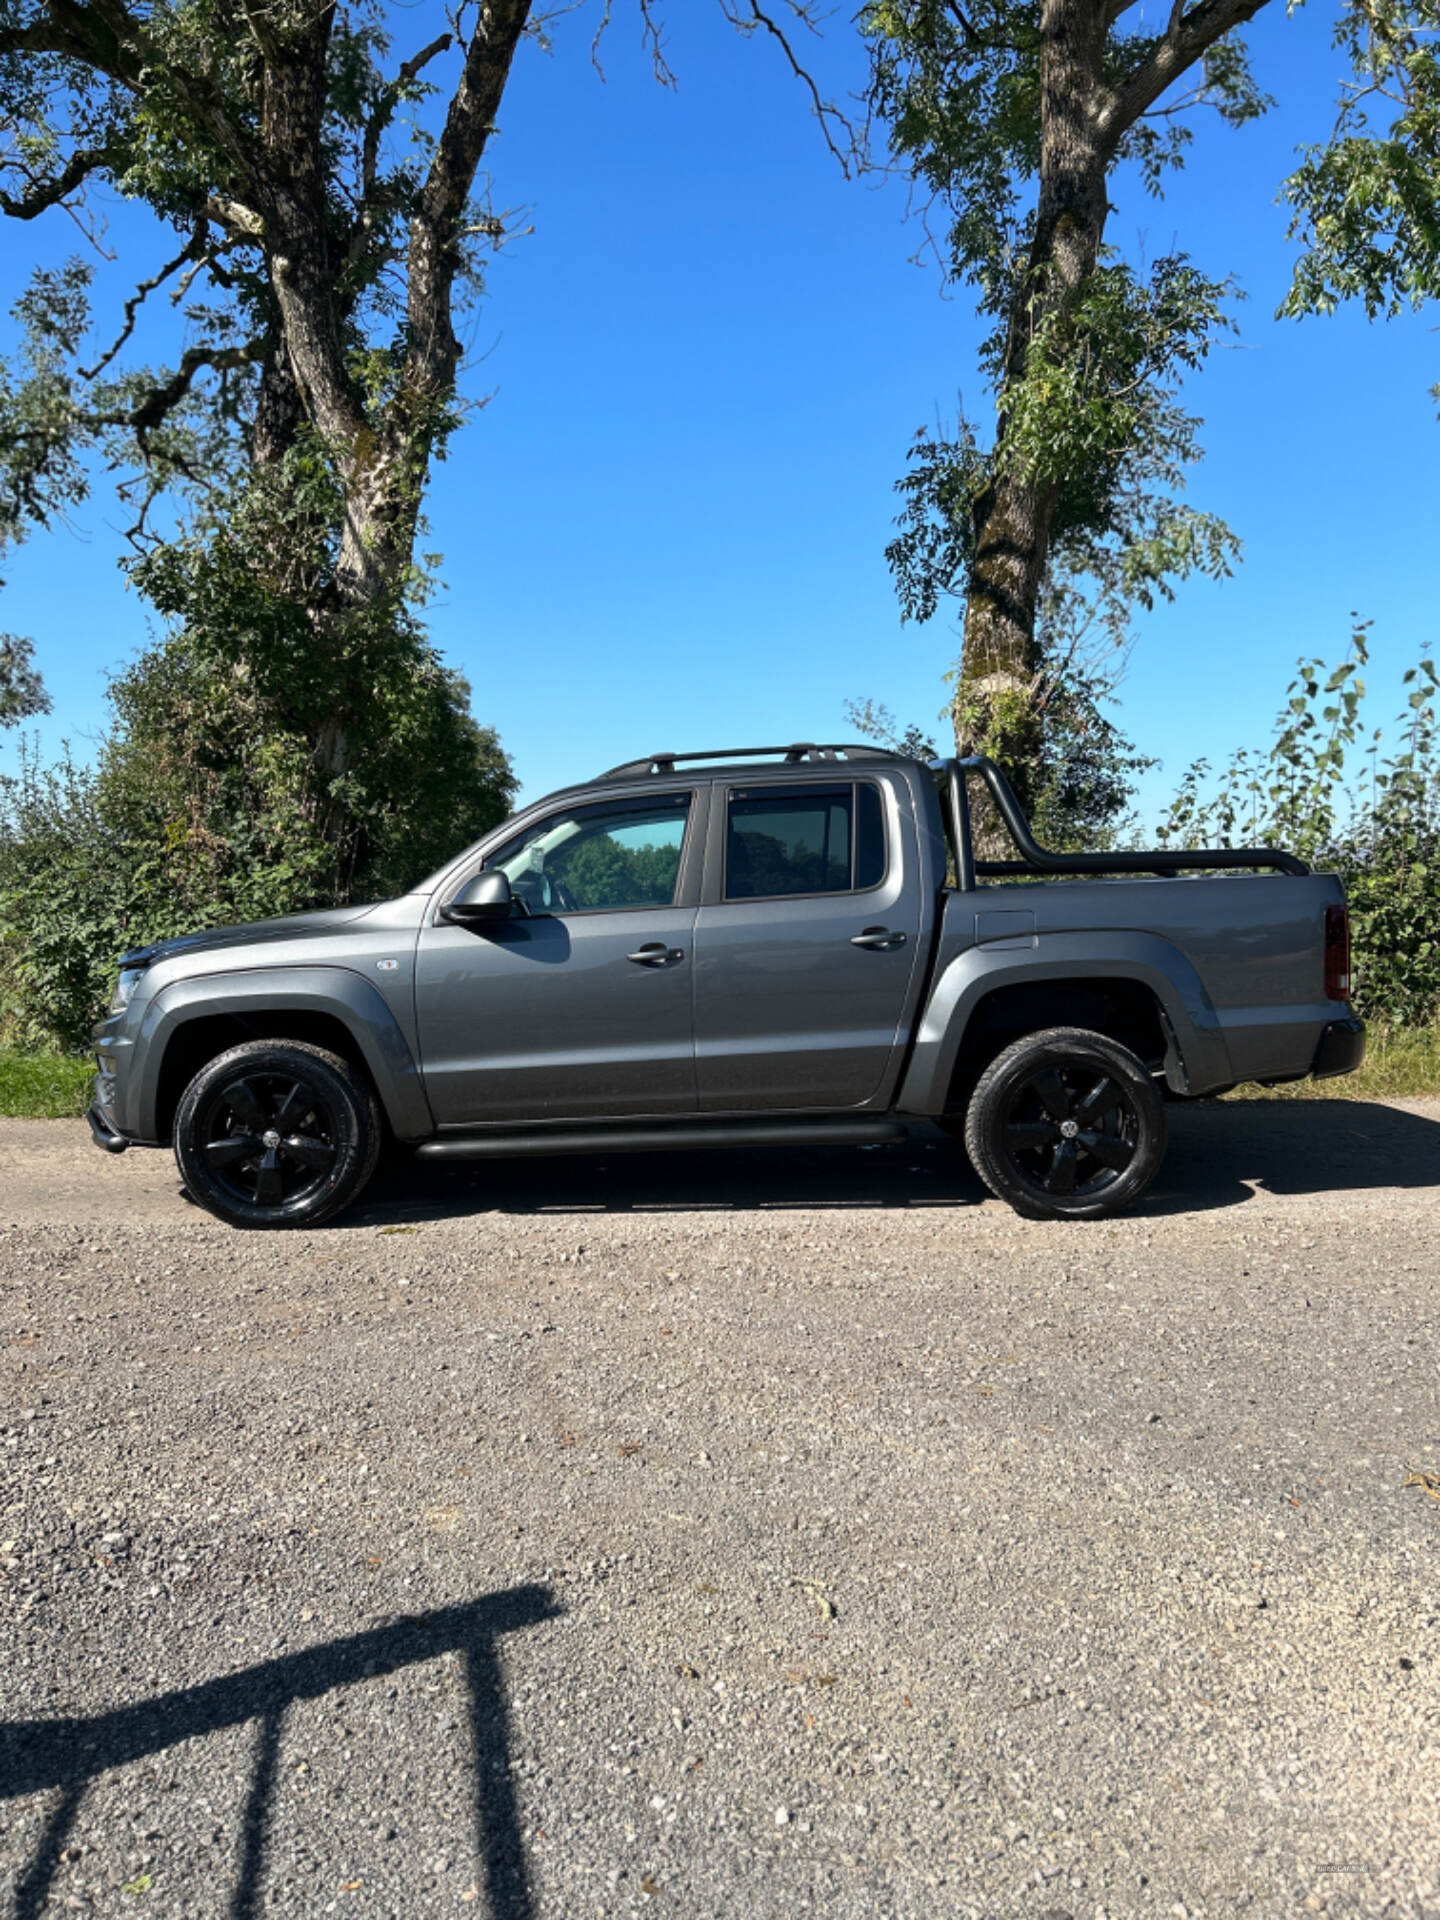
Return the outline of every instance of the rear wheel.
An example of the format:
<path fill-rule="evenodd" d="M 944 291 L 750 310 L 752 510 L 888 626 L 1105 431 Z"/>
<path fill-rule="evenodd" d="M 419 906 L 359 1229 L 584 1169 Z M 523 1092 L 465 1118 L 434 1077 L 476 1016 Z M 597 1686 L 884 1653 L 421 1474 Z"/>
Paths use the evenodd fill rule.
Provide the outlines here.
<path fill-rule="evenodd" d="M 1028 1218 L 1094 1218 L 1118 1212 L 1139 1200 L 1157 1173 L 1165 1151 L 1166 1125 L 1162 1100 L 1143 1064 L 1132 1052 L 1107 1036 L 1083 1029 L 1059 1028 L 1023 1037 L 1002 1051 L 979 1079 L 967 1110 L 964 1142 L 975 1170 L 991 1191 Z"/>
<path fill-rule="evenodd" d="M 332 1217 L 357 1197 L 375 1168 L 382 1132 L 376 1098 L 368 1085 L 342 1057 L 302 1042 L 259 1040 L 230 1049 L 203 1067 L 185 1090 L 177 1110 L 174 1133 L 175 1156 L 188 1193 L 198 1203 L 233 1226 L 258 1229 L 314 1226 Z"/>

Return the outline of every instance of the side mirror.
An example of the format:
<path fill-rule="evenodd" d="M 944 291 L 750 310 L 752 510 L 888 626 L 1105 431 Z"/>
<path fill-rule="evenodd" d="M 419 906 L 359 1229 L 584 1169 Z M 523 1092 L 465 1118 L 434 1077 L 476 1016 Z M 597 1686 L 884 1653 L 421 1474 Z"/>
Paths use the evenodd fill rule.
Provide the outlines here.
<path fill-rule="evenodd" d="M 514 902 L 508 877 L 502 870 L 483 870 L 472 877 L 440 911 L 440 919 L 455 925 L 469 926 L 508 918 L 513 914 Z"/>

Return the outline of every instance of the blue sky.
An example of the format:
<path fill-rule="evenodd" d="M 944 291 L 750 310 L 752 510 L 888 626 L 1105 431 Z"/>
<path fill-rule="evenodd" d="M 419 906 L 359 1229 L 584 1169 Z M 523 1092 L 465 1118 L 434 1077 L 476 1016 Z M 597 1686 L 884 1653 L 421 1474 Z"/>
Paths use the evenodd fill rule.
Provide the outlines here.
<path fill-rule="evenodd" d="M 435 639 L 472 681 L 476 713 L 497 725 L 529 796 L 644 751 L 845 735 L 844 699 L 870 694 L 904 717 L 934 722 L 958 643 L 951 622 L 901 627 L 883 555 L 910 433 L 964 402 L 979 417 L 987 403 L 974 369 L 979 330 L 963 295 L 943 299 L 935 267 L 909 262 L 921 238 L 898 186 L 844 181 L 774 48 L 737 37 L 713 5 L 673 5 L 669 49 L 679 88 L 655 86 L 628 0 L 617 0 L 601 83 L 589 60 L 590 10 L 557 21 L 554 54 L 523 50 L 491 152 L 496 203 L 524 208 L 535 230 L 495 265 L 474 329 L 469 391 L 490 396 L 437 470 L 428 511 L 447 589 L 430 616 Z M 1322 8 L 1265 18 L 1250 32 L 1260 78 L 1280 107 L 1246 130 L 1201 126 L 1188 172 L 1158 204 L 1122 182 L 1110 237 L 1154 256 L 1181 245 L 1205 270 L 1234 274 L 1248 292 L 1235 345 L 1217 351 L 1190 394 L 1208 456 L 1191 481 L 1191 499 L 1228 517 L 1246 544 L 1235 579 L 1182 587 L 1177 603 L 1141 619 L 1120 719 L 1139 744 L 1165 761 L 1141 792 L 1152 813 L 1190 759 L 1262 737 L 1298 652 L 1343 653 L 1352 608 L 1373 621 L 1377 721 L 1397 707 L 1399 672 L 1434 634 L 1434 478 L 1440 435 L 1428 389 L 1440 376 L 1440 344 L 1427 317 L 1371 327 L 1358 312 L 1298 325 L 1273 321 L 1291 259 L 1275 194 L 1298 144 L 1328 128 L 1339 68 Z M 148 637 L 147 615 L 117 574 L 119 513 L 100 492 L 72 527 L 32 541 L 8 562 L 0 626 L 34 636 L 56 709 L 40 730 L 46 753 L 68 736 L 83 755 L 104 721 L 105 677 Z M 63 220 L 42 231 L 5 223 L 6 285 L 18 289 L 31 262 L 74 250 Z M 835 93 L 859 79 L 857 51 L 839 15 L 815 62 Z M 161 242 L 119 205 L 111 221 L 121 251 L 158 260 Z M 434 31 L 428 3 L 391 11 L 400 56 Z"/>

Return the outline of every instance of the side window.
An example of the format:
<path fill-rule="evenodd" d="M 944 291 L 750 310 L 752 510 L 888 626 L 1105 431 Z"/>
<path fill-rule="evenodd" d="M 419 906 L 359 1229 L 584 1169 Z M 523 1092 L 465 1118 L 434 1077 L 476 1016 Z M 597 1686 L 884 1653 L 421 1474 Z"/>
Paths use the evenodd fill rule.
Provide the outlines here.
<path fill-rule="evenodd" d="M 876 786 L 865 782 L 845 785 L 732 789 L 729 796 L 725 872 L 725 898 L 730 900 L 862 890 L 878 885 L 885 871 L 885 841 L 880 796 Z"/>
<path fill-rule="evenodd" d="M 487 858 L 486 868 L 507 873 L 513 893 L 534 914 L 592 912 L 674 904 L 691 795 L 687 793 L 580 805 L 545 818 Z"/>

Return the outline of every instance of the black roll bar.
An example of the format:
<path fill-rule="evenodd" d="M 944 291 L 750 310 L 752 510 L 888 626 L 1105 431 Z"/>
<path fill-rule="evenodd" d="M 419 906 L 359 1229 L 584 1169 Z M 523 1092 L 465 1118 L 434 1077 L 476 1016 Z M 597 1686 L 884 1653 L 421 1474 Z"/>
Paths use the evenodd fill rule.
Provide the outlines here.
<path fill-rule="evenodd" d="M 1267 869 L 1302 878 L 1311 872 L 1309 865 L 1293 854 L 1270 848 L 1155 850 L 1151 851 L 1065 854 L 1042 848 L 1034 839 L 1023 811 L 1001 767 L 986 755 L 933 762 L 930 770 L 946 777 L 959 889 L 973 891 L 976 878 L 1033 873 L 1074 874 L 1140 874 L 1163 875 L 1199 870 Z M 982 778 L 1022 858 L 1016 861 L 977 861 L 974 857 L 966 781 L 971 774 Z"/>
<path fill-rule="evenodd" d="M 951 759 L 944 763 L 947 770 L 958 887 L 961 892 L 973 891 L 976 877 L 967 784 L 960 760 Z"/>

